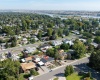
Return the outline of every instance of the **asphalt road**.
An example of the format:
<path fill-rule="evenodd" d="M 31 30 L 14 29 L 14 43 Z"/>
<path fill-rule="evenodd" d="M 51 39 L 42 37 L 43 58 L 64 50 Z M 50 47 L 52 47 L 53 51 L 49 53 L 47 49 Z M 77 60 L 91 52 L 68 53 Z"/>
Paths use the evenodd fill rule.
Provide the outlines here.
<path fill-rule="evenodd" d="M 98 73 L 98 72 L 94 70 L 89 68 L 90 67 L 85 66 L 87 65 L 85 64 L 89 62 L 89 59 L 87 58 L 83 58 L 85 59 L 81 59 L 76 61 L 69 64 L 67 65 L 72 65 L 78 68 L 82 71 L 86 72 L 90 71 L 92 75 L 95 79 L 100 80 L 100 73 Z M 53 70 L 52 71 L 39 76 L 34 78 L 34 80 L 48 80 L 56 76 L 63 76 L 64 72 L 64 70 L 66 66 L 64 66 L 57 69 Z"/>
<path fill-rule="evenodd" d="M 66 66 L 64 66 L 57 69 L 53 70 L 52 71 L 47 73 L 34 78 L 34 80 L 48 80 L 56 76 L 61 75 L 63 75 L 60 73 L 64 73 L 64 70 Z M 79 60 L 69 64 L 67 65 L 76 65 L 86 63 L 88 63 L 89 59 L 88 61 L 88 58 L 84 58 L 84 59 Z"/>
<path fill-rule="evenodd" d="M 86 72 L 86 73 L 90 71 L 92 75 L 92 77 L 98 80 L 100 80 L 100 73 L 97 71 L 90 68 L 85 64 L 78 64 L 80 65 L 75 65 L 75 67 L 76 67 L 80 70 Z"/>
<path fill-rule="evenodd" d="M 0 54 L 4 53 L 10 51 L 8 52 L 13 51 L 20 50 L 18 51 L 22 51 L 24 48 L 31 47 L 37 47 L 41 44 L 48 42 L 50 41 L 45 41 L 43 42 L 38 42 L 33 44 L 29 44 L 24 46 L 18 47 L 20 46 L 16 47 L 10 48 L 3 50 L 0 51 Z M 53 41 L 61 41 L 65 39 L 74 39 L 78 38 L 77 34 L 76 36 L 74 35 L 70 35 L 72 36 L 68 36 L 64 38 L 62 38 L 55 40 L 50 40 Z"/>

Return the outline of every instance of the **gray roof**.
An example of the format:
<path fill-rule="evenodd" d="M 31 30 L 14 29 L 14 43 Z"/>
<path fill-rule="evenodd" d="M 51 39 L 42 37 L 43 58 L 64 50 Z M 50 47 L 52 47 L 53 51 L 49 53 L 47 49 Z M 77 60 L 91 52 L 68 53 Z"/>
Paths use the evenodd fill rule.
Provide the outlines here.
<path fill-rule="evenodd" d="M 54 60 L 54 58 L 50 57 L 49 56 L 46 60 L 46 58 L 42 58 L 41 60 L 43 63 L 50 62 Z"/>
<path fill-rule="evenodd" d="M 44 44 L 39 47 L 41 48 L 48 46 L 51 46 L 48 44 Z"/>

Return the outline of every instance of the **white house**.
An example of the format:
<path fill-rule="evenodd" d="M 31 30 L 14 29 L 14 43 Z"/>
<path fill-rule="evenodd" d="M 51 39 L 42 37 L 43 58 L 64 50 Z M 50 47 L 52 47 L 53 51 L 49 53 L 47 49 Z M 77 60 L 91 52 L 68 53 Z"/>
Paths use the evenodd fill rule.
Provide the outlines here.
<path fill-rule="evenodd" d="M 75 44 L 72 42 L 74 41 L 70 40 L 67 39 L 62 42 L 70 45 L 70 46 Z"/>
<path fill-rule="evenodd" d="M 32 38 L 36 39 L 34 40 L 36 41 L 40 40 L 35 36 L 33 34 Z"/>
<path fill-rule="evenodd" d="M 23 38 L 22 41 L 23 44 L 27 44 L 28 42 L 27 38 Z"/>
<path fill-rule="evenodd" d="M 91 45 L 93 45 L 96 49 L 98 46 L 98 44 L 94 42 L 92 42 Z"/>
<path fill-rule="evenodd" d="M 73 33 L 79 35 L 80 34 L 79 31 L 75 30 L 76 31 L 72 31 Z"/>
<path fill-rule="evenodd" d="M 19 39 L 23 38 L 21 36 L 17 36 L 18 40 Z"/>
<path fill-rule="evenodd" d="M 7 58 L 3 55 L 5 54 L 0 54 L 0 61 L 2 61 L 6 59 Z"/>
<path fill-rule="evenodd" d="M 44 45 L 40 46 L 40 50 L 43 52 L 46 52 L 48 50 L 46 49 L 52 48 L 52 46 L 48 44 L 42 44 Z"/>
<path fill-rule="evenodd" d="M 85 43 L 87 40 L 85 39 L 80 38 L 79 40 Z"/>
<path fill-rule="evenodd" d="M 61 45 L 63 42 L 61 41 L 52 41 L 52 45 L 55 46 Z"/>
<path fill-rule="evenodd" d="M 12 56 L 12 60 L 17 61 L 15 60 L 19 60 L 20 57 L 14 54 Z"/>
<path fill-rule="evenodd" d="M 31 53 L 36 51 L 36 48 L 34 47 L 29 47 L 25 48 L 25 50 L 26 53 Z"/>

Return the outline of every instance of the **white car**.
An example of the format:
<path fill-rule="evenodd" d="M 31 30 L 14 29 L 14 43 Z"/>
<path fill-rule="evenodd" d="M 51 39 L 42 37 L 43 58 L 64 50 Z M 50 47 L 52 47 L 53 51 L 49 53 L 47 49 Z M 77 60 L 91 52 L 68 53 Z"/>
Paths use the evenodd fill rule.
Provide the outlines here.
<path fill-rule="evenodd" d="M 29 80 L 33 80 L 34 78 L 34 76 L 31 76 L 27 79 Z"/>

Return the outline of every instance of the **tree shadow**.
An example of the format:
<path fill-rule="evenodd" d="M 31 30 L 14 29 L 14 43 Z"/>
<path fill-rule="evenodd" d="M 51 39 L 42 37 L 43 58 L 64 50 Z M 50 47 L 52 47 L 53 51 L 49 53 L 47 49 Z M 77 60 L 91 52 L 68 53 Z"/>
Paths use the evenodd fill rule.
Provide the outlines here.
<path fill-rule="evenodd" d="M 55 74 L 54 76 L 59 77 L 64 77 L 64 73 L 57 73 L 59 74 Z"/>

